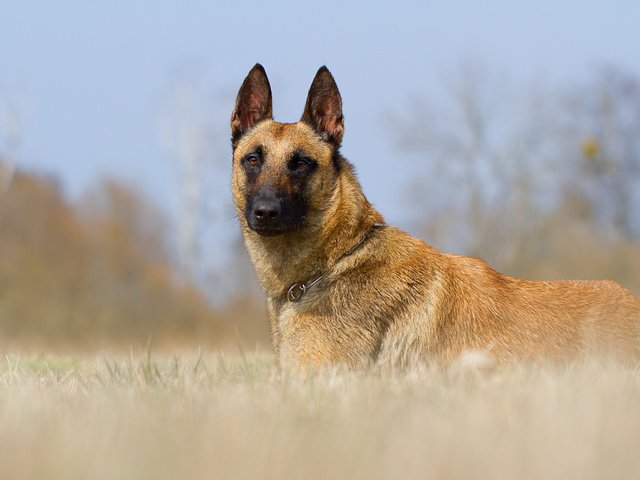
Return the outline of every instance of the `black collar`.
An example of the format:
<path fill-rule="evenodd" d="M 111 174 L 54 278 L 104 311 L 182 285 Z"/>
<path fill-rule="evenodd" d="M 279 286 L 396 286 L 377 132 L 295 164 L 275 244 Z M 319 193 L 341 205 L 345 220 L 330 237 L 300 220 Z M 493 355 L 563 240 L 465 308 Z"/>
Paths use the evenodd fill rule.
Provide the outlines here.
<path fill-rule="evenodd" d="M 292 302 L 296 302 L 312 287 L 321 281 L 326 276 L 328 272 L 326 272 L 305 283 L 296 283 L 290 286 L 287 292 L 287 299 Z M 354 246 L 340 257 L 336 263 L 345 257 L 350 255 L 362 245 L 371 235 L 374 230 L 387 226 L 386 224 L 380 223 L 374 223 L 372 226 Z"/>

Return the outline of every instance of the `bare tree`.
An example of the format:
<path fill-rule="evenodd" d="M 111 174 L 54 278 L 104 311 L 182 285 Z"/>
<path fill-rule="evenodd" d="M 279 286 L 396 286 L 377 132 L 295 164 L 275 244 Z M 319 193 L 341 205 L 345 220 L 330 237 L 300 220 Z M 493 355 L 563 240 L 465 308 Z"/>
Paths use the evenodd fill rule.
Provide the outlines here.
<path fill-rule="evenodd" d="M 580 191 L 599 220 L 624 237 L 640 240 L 640 122 L 640 80 L 632 74 L 611 68 L 600 70 L 592 80 L 582 87 L 572 89 L 566 96 L 560 128 L 564 158 L 573 158 L 574 175 L 582 180 L 579 185 Z"/>
<path fill-rule="evenodd" d="M 13 103 L 0 97 L 0 144 L 3 148 L 0 148 L 0 194 L 5 193 L 10 188 L 15 174 L 22 137 L 23 118 L 18 107 Z"/>
<path fill-rule="evenodd" d="M 428 236 L 448 248 L 486 257 L 508 269 L 522 256 L 527 233 L 537 227 L 539 191 L 545 188 L 545 175 L 533 174 L 544 170 L 547 159 L 545 142 L 549 109 L 543 91 L 536 95 L 518 95 L 510 92 L 499 77 L 480 67 L 466 65 L 447 79 L 444 96 L 438 101 L 413 100 L 408 117 L 395 115 L 393 122 L 397 135 L 397 144 L 420 159 L 425 173 L 417 178 L 418 186 L 412 191 L 429 191 L 425 204 L 437 206 L 426 221 Z"/>
<path fill-rule="evenodd" d="M 207 108 L 202 91 L 192 82 L 179 82 L 174 88 L 170 96 L 168 107 L 163 120 L 163 139 L 177 167 L 178 202 L 177 235 L 177 242 L 180 266 L 184 274 L 191 278 L 196 279 L 200 276 L 201 252 L 200 240 L 204 221 L 208 214 L 205 193 L 207 176 L 211 167 L 218 161 L 214 141 L 214 128 L 211 122 L 211 110 Z"/>

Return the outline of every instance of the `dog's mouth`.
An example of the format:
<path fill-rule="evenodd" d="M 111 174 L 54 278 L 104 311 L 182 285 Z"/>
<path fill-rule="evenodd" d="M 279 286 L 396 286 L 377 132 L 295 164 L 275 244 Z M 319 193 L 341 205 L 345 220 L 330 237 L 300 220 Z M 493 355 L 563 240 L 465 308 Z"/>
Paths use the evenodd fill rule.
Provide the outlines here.
<path fill-rule="evenodd" d="M 259 235 L 265 237 L 272 237 L 284 234 L 289 230 L 281 228 L 269 227 L 254 227 L 250 225 L 248 227 Z"/>
<path fill-rule="evenodd" d="M 302 226 L 303 221 L 289 222 L 291 223 L 267 224 L 257 224 L 256 222 L 248 221 L 247 223 L 250 229 L 259 235 L 263 237 L 272 237 L 288 233 L 299 230 Z"/>

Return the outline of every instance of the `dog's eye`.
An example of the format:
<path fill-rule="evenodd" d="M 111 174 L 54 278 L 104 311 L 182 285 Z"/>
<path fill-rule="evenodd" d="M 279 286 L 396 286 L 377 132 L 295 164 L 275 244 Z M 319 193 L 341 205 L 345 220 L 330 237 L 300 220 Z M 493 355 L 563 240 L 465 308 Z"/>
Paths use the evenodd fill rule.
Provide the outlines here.
<path fill-rule="evenodd" d="M 290 160 L 288 167 L 292 171 L 300 171 L 314 164 L 314 162 L 311 158 L 302 156 L 296 156 Z"/>
<path fill-rule="evenodd" d="M 255 154 L 250 154 L 245 157 L 245 162 L 248 166 L 255 167 L 259 165 L 260 163 L 260 158 Z"/>

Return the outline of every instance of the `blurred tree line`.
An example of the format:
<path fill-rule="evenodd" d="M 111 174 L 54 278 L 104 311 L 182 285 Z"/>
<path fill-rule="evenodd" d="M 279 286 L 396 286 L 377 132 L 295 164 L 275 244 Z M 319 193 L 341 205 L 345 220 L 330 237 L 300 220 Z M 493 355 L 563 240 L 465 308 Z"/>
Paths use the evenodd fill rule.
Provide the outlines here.
<path fill-rule="evenodd" d="M 448 79 L 445 94 L 436 98 L 412 98 L 408 110 L 390 115 L 396 143 L 410 162 L 414 178 L 408 199 L 412 204 L 411 210 L 421 214 L 414 219 L 415 230 L 437 247 L 483 258 L 500 271 L 527 278 L 615 279 L 640 295 L 640 80 L 633 74 L 611 68 L 599 70 L 585 82 L 565 88 L 547 88 L 539 85 L 513 92 L 500 76 L 493 76 L 483 67 L 467 65 Z"/>
<path fill-rule="evenodd" d="M 169 225 L 161 211 L 129 186 L 113 180 L 106 180 L 74 205 L 66 200 L 55 180 L 17 170 L 10 187 L 0 195 L 0 346 L 21 345 L 95 348 L 102 346 L 161 344 L 235 345 L 240 340 L 246 347 L 253 347 L 256 342 L 266 342 L 267 337 L 262 304 L 251 298 L 229 298 L 225 305 L 215 306 L 194 283 L 178 276 L 169 246 Z"/>

